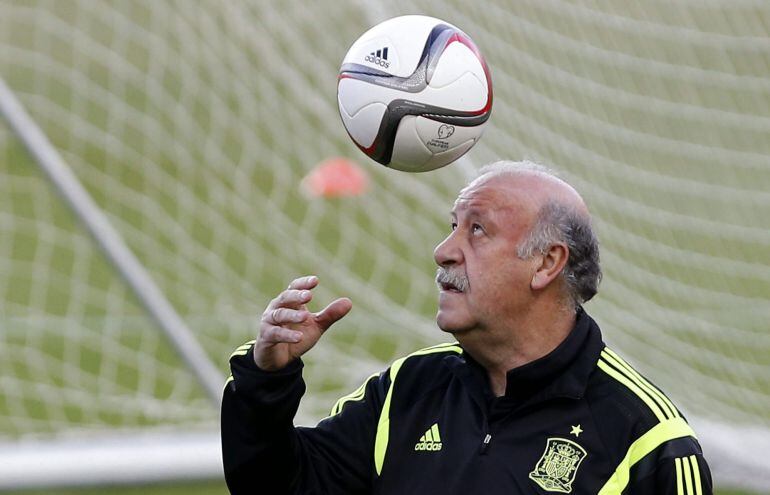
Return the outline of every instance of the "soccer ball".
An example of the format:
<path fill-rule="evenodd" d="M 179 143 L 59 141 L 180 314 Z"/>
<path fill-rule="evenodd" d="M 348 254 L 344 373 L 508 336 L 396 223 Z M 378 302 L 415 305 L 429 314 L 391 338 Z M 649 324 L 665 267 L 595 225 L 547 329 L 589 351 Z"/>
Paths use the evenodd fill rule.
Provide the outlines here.
<path fill-rule="evenodd" d="M 355 144 L 371 158 L 388 167 L 409 172 L 423 172 L 443 167 L 466 153 L 481 137 L 492 108 L 492 86 L 488 68 L 477 47 L 467 35 L 456 27 L 439 19 L 418 15 L 410 15 L 393 18 L 376 25 L 355 41 L 344 58 L 338 79 L 338 104 L 344 126 Z"/>

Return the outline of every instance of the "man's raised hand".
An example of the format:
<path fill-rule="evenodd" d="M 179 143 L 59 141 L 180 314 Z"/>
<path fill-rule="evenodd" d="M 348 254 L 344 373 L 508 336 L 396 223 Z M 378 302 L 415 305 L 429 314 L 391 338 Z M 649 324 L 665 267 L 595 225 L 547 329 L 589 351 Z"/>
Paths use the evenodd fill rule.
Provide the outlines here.
<path fill-rule="evenodd" d="M 346 315 L 353 306 L 349 298 L 338 298 L 317 314 L 308 311 L 306 305 L 312 298 L 312 289 L 318 285 L 317 276 L 306 276 L 292 281 L 286 289 L 271 301 L 261 318 L 259 331 L 254 349 L 254 360 L 259 368 L 268 371 L 273 371 L 281 369 L 306 352 L 316 344 L 324 332 L 334 323 Z"/>

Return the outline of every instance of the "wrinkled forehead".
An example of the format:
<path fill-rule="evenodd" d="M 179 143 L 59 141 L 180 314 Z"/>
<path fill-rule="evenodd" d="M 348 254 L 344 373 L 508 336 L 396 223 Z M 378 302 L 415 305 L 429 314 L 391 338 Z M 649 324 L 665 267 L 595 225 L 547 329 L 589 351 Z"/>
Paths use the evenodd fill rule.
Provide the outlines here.
<path fill-rule="evenodd" d="M 457 213 L 467 211 L 472 211 L 476 213 L 482 213 L 507 212 L 514 211 L 521 214 L 534 214 L 539 207 L 539 202 L 523 184 L 511 177 L 500 177 L 486 178 L 482 176 L 472 182 L 460 191 L 454 203 L 453 212 Z"/>

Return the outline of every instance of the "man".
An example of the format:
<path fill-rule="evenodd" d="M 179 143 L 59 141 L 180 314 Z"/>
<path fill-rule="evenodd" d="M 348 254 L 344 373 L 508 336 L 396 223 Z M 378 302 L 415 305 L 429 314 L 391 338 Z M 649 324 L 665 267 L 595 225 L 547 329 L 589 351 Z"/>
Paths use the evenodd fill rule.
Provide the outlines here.
<path fill-rule="evenodd" d="M 300 357 L 317 343 L 324 331 L 353 307 L 349 298 L 337 299 L 319 313 L 310 313 L 306 307 L 319 280 L 314 276 L 297 279 L 266 307 L 257 340 L 242 347 L 231 360 L 232 377 L 225 388 L 222 413 L 222 435 L 226 480 L 232 493 L 363 494 L 539 494 L 550 493 L 601 494 L 711 494 L 711 475 L 694 434 L 672 402 L 603 343 L 598 325 L 581 308 L 596 292 L 600 277 L 598 247 L 585 203 L 572 187 L 535 164 L 500 162 L 482 169 L 482 174 L 461 191 L 452 211 L 451 233 L 434 251 L 439 289 L 438 326 L 455 337 L 458 343 L 433 346 L 396 361 L 388 370 L 367 380 L 359 390 L 337 402 L 331 415 L 314 428 L 294 428 L 292 420 L 304 390 Z"/>

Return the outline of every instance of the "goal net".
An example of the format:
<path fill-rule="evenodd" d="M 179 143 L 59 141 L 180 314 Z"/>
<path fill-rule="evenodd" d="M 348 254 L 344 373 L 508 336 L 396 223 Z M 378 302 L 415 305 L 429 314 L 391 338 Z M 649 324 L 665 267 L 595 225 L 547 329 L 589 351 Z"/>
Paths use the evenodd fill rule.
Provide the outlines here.
<path fill-rule="evenodd" d="M 365 377 L 411 350 L 447 339 L 432 322 L 436 304 L 432 250 L 448 231 L 448 211 L 457 191 L 479 166 L 497 159 L 534 159 L 561 171 L 585 197 L 597 220 L 605 277 L 598 296 L 587 308 L 602 326 L 606 339 L 681 405 L 698 432 L 719 481 L 770 489 L 770 464 L 755 452 L 770 450 L 770 214 L 770 6 L 760 2 L 607 2 L 542 0 L 484 2 L 390 1 L 120 2 L 3 0 L 0 4 L 0 74 L 202 345 L 225 381 L 229 352 L 254 336 L 258 317 L 269 300 L 296 276 L 314 272 L 322 281 L 315 299 L 321 304 L 345 294 L 354 300 L 354 309 L 306 358 L 309 389 L 298 420 L 306 425 L 325 415 L 337 397 L 355 389 Z M 138 460 L 154 451 L 147 438 L 205 438 L 193 447 L 187 471 L 217 475 L 219 467 L 198 469 L 195 448 L 217 446 L 218 410 L 125 281 L 89 235 L 4 120 L 0 122 L 0 447 L 12 459 L 25 445 L 79 447 L 135 443 Z M 442 18 L 462 28 L 476 41 L 490 65 L 495 93 L 493 115 L 484 137 L 465 159 L 437 172 L 415 175 L 391 171 L 366 159 L 350 142 L 336 112 L 336 76 L 343 54 L 360 33 L 387 17 L 418 12 Z M 300 191 L 299 182 L 320 160 L 347 155 L 362 164 L 373 183 L 366 196 L 311 200 Z"/>

